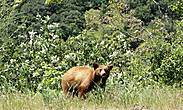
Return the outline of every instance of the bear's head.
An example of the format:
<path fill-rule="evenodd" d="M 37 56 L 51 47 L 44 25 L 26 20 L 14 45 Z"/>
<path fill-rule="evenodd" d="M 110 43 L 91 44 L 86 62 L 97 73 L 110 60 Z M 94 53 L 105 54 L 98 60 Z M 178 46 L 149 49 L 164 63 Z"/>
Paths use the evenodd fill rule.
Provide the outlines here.
<path fill-rule="evenodd" d="M 98 65 L 98 64 L 94 62 L 93 65 L 94 70 L 96 75 L 100 76 L 101 77 L 108 77 L 110 73 L 111 69 L 112 71 L 113 65 L 106 66 L 102 65 Z"/>

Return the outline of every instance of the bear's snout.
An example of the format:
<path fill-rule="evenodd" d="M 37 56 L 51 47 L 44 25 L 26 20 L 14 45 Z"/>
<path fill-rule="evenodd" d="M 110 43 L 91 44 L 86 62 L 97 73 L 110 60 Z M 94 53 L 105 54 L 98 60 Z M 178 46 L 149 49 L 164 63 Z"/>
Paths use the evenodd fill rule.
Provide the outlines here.
<path fill-rule="evenodd" d="M 100 69 L 100 74 L 102 77 L 105 76 L 106 73 L 104 69 Z"/>

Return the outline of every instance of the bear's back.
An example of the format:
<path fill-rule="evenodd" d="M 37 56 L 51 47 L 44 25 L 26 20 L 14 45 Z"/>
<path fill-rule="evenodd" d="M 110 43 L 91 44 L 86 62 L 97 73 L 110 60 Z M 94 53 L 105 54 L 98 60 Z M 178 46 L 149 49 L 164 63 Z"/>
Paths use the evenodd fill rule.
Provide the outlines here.
<path fill-rule="evenodd" d="M 85 81 L 85 79 L 93 77 L 93 75 L 94 69 L 89 67 L 79 66 L 75 66 L 77 67 L 74 67 L 70 69 L 64 74 L 63 79 L 64 80 L 69 82 L 72 81 L 76 81 L 83 82 L 84 79 Z"/>

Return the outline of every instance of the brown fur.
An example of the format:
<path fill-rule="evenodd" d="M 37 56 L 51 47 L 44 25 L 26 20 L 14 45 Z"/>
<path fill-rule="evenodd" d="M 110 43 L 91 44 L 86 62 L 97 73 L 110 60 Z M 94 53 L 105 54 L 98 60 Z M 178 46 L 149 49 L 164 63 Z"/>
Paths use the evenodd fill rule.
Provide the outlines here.
<path fill-rule="evenodd" d="M 67 94 L 71 96 L 72 95 L 79 95 L 80 98 L 85 98 L 85 94 L 90 91 L 102 80 L 102 84 L 100 86 L 105 89 L 106 81 L 109 76 L 110 70 L 114 67 L 111 65 L 109 66 L 99 65 L 95 63 L 93 63 L 93 68 L 87 67 L 77 66 L 70 69 L 65 73 L 62 79 L 62 88 L 65 95 L 67 95 Z"/>

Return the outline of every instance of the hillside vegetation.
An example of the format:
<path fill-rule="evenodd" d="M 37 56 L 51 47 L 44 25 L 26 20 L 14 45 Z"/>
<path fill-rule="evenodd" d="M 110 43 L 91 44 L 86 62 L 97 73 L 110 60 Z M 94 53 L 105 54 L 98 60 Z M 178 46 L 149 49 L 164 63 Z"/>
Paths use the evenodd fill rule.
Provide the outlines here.
<path fill-rule="evenodd" d="M 86 109 L 87 105 L 91 109 L 123 109 L 183 109 L 183 47 L 183 1 L 181 0 L 99 0 L 33 0 L 1 0 L 0 3 L 0 104 L 0 108 L 9 109 L 17 105 L 15 109 L 33 109 L 37 108 L 44 109 Z M 106 65 L 113 64 L 114 67 L 108 80 L 106 92 L 103 93 L 99 88 L 96 96 L 94 91 L 89 94 L 89 97 L 85 102 L 78 99 L 64 99 L 61 85 L 62 75 L 70 68 L 78 65 L 82 66 L 87 65 L 91 66 L 93 62 Z"/>

